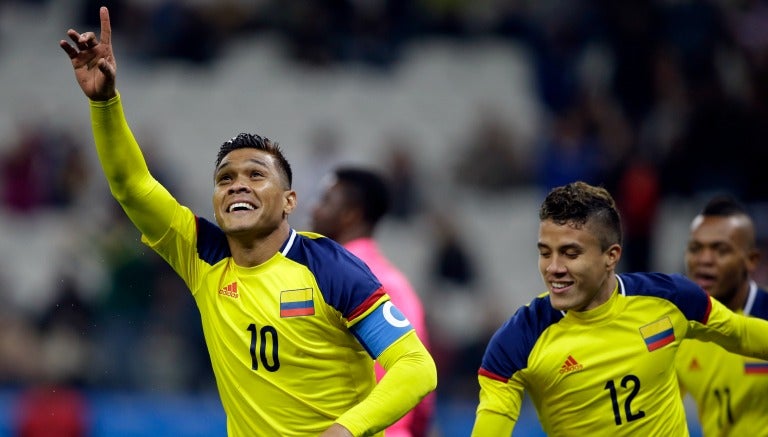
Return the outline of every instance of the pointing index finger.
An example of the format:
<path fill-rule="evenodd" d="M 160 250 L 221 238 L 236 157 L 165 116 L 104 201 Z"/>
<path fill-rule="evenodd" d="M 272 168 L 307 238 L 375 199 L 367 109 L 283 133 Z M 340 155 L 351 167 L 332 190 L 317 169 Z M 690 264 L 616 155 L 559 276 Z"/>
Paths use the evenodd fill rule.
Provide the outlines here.
<path fill-rule="evenodd" d="M 109 45 L 111 44 L 111 26 L 108 9 L 104 5 L 100 9 L 101 34 L 100 39 L 102 43 Z"/>

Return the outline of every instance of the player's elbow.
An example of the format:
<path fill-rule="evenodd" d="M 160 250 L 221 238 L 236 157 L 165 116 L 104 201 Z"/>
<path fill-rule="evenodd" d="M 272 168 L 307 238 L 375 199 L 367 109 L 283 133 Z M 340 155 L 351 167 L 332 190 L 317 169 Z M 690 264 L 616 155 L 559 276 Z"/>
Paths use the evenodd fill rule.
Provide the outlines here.
<path fill-rule="evenodd" d="M 425 385 L 426 389 L 425 396 L 437 388 L 438 379 L 437 374 L 437 370 L 435 362 L 431 355 L 427 354 L 427 358 L 425 361 L 424 365 Z"/>
<path fill-rule="evenodd" d="M 417 391 L 416 396 L 419 398 L 423 398 L 436 389 L 438 381 L 436 364 L 433 358 L 426 350 L 422 350 L 416 356 L 412 357 L 411 364 L 411 374 L 415 376 L 410 380 L 414 384 L 413 389 Z"/>

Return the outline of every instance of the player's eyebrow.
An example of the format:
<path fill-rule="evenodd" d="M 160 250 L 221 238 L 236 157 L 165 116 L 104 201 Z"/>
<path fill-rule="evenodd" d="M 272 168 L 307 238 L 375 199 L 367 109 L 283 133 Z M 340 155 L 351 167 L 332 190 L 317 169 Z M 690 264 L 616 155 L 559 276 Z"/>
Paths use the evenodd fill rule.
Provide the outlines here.
<path fill-rule="evenodd" d="M 246 161 L 268 168 L 269 164 L 264 160 L 260 158 L 250 158 Z M 222 170 L 225 169 L 231 165 L 231 162 L 228 160 L 223 160 L 220 164 L 218 168 L 216 170 L 217 173 Z"/>

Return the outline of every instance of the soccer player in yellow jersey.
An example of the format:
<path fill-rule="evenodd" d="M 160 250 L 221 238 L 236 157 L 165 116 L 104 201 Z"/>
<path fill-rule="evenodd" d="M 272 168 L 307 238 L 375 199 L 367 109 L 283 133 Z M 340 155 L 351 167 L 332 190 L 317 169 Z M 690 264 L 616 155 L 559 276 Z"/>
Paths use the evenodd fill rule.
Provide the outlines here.
<path fill-rule="evenodd" d="M 695 401 L 704 437 L 748 436 L 753 437 L 768 436 L 768 362 L 731 353 L 716 344 L 685 339 L 680 346 L 676 362 L 678 378 L 682 387 Z M 712 296 L 734 312 L 768 320 L 768 294 L 751 279 L 759 260 L 754 225 L 745 207 L 734 199 L 726 196 L 718 196 L 711 199 L 692 221 L 685 259 L 687 275 Z"/>
<path fill-rule="evenodd" d="M 493 335 L 483 357 L 478 378 L 480 386 L 479 400 L 472 435 L 486 437 L 510 436 L 517 420 L 525 391 L 530 395 L 544 431 L 551 436 L 688 436 L 687 423 L 674 366 L 678 346 L 685 337 L 712 341 L 736 353 L 768 359 L 768 321 L 736 315 L 683 275 L 648 273 L 617 274 L 615 270 L 622 252 L 621 220 L 614 201 L 605 189 L 576 182 L 552 190 L 541 204 L 538 239 L 539 269 L 548 291 L 521 308 Z"/>
<path fill-rule="evenodd" d="M 77 81 L 90 102 L 92 126 L 98 155 L 113 195 L 142 234 L 142 240 L 165 259 L 186 282 L 200 311 L 203 329 L 222 403 L 227 417 L 227 434 L 234 437 L 273 436 L 382 436 L 384 429 L 410 410 L 437 385 L 435 364 L 407 319 L 390 301 L 387 293 L 366 265 L 332 240 L 310 233 L 297 233 L 286 220 L 296 205 L 296 194 L 291 188 L 292 171 L 277 144 L 257 135 L 241 134 L 222 144 L 214 168 L 213 206 L 217 224 L 211 223 L 182 206 L 152 176 L 124 117 L 119 93 L 115 88 L 116 64 L 111 43 L 111 28 L 107 8 L 100 8 L 101 36 L 97 39 L 93 32 L 79 33 L 71 28 L 67 33 L 74 46 L 64 40 L 59 43 L 72 62 Z M 376 385 L 374 358 L 387 370 L 386 376 Z"/>

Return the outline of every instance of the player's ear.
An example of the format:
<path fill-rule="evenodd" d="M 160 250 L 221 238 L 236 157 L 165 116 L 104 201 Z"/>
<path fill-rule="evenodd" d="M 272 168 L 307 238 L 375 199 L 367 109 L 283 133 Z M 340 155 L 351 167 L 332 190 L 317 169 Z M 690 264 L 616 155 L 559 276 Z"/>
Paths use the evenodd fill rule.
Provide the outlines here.
<path fill-rule="evenodd" d="M 759 250 L 755 248 L 748 250 L 746 258 L 746 262 L 747 270 L 752 275 L 757 269 L 759 265 L 761 258 L 761 254 Z"/>
<path fill-rule="evenodd" d="M 284 193 L 284 199 L 283 216 L 286 217 L 292 213 L 296 206 L 297 202 L 297 196 L 295 190 L 286 190 Z"/>
<path fill-rule="evenodd" d="M 606 250 L 605 255 L 605 263 L 607 269 L 612 270 L 616 268 L 620 260 L 622 251 L 622 247 L 618 244 L 613 244 Z"/>

